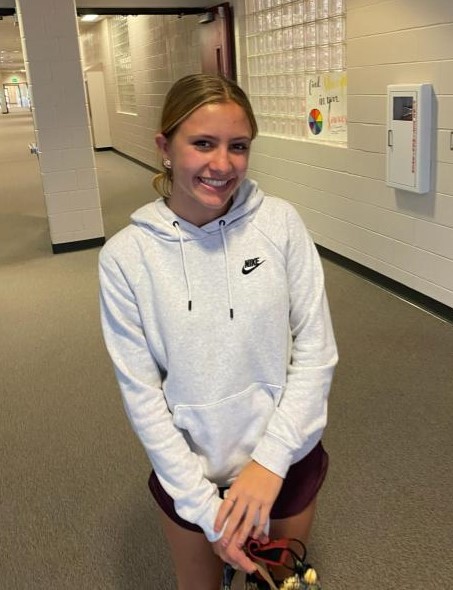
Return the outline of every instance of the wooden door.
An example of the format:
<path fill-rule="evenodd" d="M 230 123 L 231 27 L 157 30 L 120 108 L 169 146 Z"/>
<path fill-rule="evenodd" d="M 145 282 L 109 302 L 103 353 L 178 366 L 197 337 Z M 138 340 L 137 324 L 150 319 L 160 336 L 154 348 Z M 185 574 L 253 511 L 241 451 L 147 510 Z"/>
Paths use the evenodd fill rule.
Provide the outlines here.
<path fill-rule="evenodd" d="M 228 78 L 236 80 L 236 73 L 234 49 L 234 40 L 233 19 L 232 8 L 228 2 L 208 8 L 206 12 L 199 19 L 199 27 L 201 58 L 202 72 L 207 73 L 221 74 Z"/>

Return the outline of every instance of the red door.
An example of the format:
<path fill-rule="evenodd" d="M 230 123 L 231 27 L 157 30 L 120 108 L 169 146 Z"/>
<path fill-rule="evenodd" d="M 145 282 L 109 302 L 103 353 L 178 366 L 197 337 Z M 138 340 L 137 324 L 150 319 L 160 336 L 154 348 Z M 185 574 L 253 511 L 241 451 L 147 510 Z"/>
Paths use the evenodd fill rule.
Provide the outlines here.
<path fill-rule="evenodd" d="M 223 3 L 209 8 L 199 19 L 199 28 L 202 72 L 206 73 L 221 74 L 231 79 L 236 80 L 236 74 L 234 48 L 233 15 L 229 3 Z"/>

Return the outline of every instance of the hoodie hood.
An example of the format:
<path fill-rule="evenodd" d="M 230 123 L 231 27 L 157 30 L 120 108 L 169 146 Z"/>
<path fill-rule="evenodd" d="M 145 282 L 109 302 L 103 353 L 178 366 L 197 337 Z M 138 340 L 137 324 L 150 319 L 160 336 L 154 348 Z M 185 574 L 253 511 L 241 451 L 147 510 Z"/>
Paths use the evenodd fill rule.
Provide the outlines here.
<path fill-rule="evenodd" d="M 230 274 L 230 268 L 228 248 L 226 233 L 229 229 L 243 223 L 250 221 L 258 210 L 264 198 L 263 192 L 257 188 L 256 182 L 246 179 L 241 184 L 233 198 L 232 205 L 226 214 L 200 227 L 196 226 L 178 216 L 168 207 L 164 198 L 158 199 L 154 202 L 139 209 L 131 217 L 133 224 L 146 231 L 150 231 L 155 235 L 164 240 L 173 242 L 178 241 L 180 246 L 182 268 L 187 290 L 187 299 L 188 311 L 192 311 L 192 280 L 186 253 L 187 243 L 213 236 L 219 234 L 224 255 L 224 265 L 230 318 L 234 319 L 233 298 Z"/>
<path fill-rule="evenodd" d="M 226 214 L 202 226 L 198 227 L 176 215 L 166 204 L 166 199 L 161 197 L 155 201 L 140 208 L 132 214 L 131 219 L 134 225 L 150 230 L 161 238 L 171 241 L 179 241 L 181 234 L 185 242 L 204 238 L 208 235 L 219 232 L 221 224 L 225 228 L 245 222 L 256 213 L 264 197 L 263 193 L 257 186 L 255 181 L 244 179 L 233 198 L 233 202 Z M 179 228 L 179 233 L 175 229 L 175 221 Z"/>

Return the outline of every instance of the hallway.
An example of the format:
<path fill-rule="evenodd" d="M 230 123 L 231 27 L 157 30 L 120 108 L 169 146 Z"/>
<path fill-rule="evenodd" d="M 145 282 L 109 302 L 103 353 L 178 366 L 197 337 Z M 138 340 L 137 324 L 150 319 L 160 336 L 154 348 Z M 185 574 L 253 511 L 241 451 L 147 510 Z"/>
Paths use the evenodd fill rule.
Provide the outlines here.
<path fill-rule="evenodd" d="M 0 116 L 0 263 L 9 263 L 44 255 L 51 252 L 45 205 L 37 158 L 29 152 L 28 145 L 35 142 L 31 111 L 25 109 Z"/>
<path fill-rule="evenodd" d="M 0 116 L 0 308 L 3 312 L 0 333 L 1 380 L 0 447 L 1 462 L 0 495 L 0 586 L 6 590 L 174 590 L 175 586 L 168 554 L 146 486 L 149 464 L 125 417 L 112 369 L 102 342 L 98 316 L 97 281 L 97 249 L 52 255 L 37 161 L 26 148 L 34 138 L 30 116 Z M 453 510 L 452 505 L 453 327 L 336 265 L 324 259 L 327 286 L 341 359 L 332 390 L 329 425 L 325 439 L 332 466 L 320 496 L 318 516 L 308 556 L 323 577 L 323 590 L 433 590 L 450 588 L 453 576 L 452 553 Z M 107 238 L 127 224 L 130 213 L 153 197 L 150 171 L 112 152 L 96 153 L 96 158 Z"/>

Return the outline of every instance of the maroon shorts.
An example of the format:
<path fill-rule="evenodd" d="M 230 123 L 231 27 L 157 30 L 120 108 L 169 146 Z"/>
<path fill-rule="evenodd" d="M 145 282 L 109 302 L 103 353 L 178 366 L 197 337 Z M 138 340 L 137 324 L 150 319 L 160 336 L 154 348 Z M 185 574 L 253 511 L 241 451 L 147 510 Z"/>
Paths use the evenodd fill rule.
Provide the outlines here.
<path fill-rule="evenodd" d="M 283 519 L 300 513 L 314 500 L 326 476 L 328 465 L 328 456 L 320 441 L 315 448 L 304 458 L 290 467 L 284 480 L 282 487 L 270 513 L 270 519 Z M 184 520 L 176 513 L 173 499 L 167 494 L 153 471 L 150 476 L 148 483 L 151 493 L 159 506 L 170 519 L 185 529 L 196 532 L 203 532 L 199 526 Z M 224 489 L 220 489 L 222 497 Z"/>

